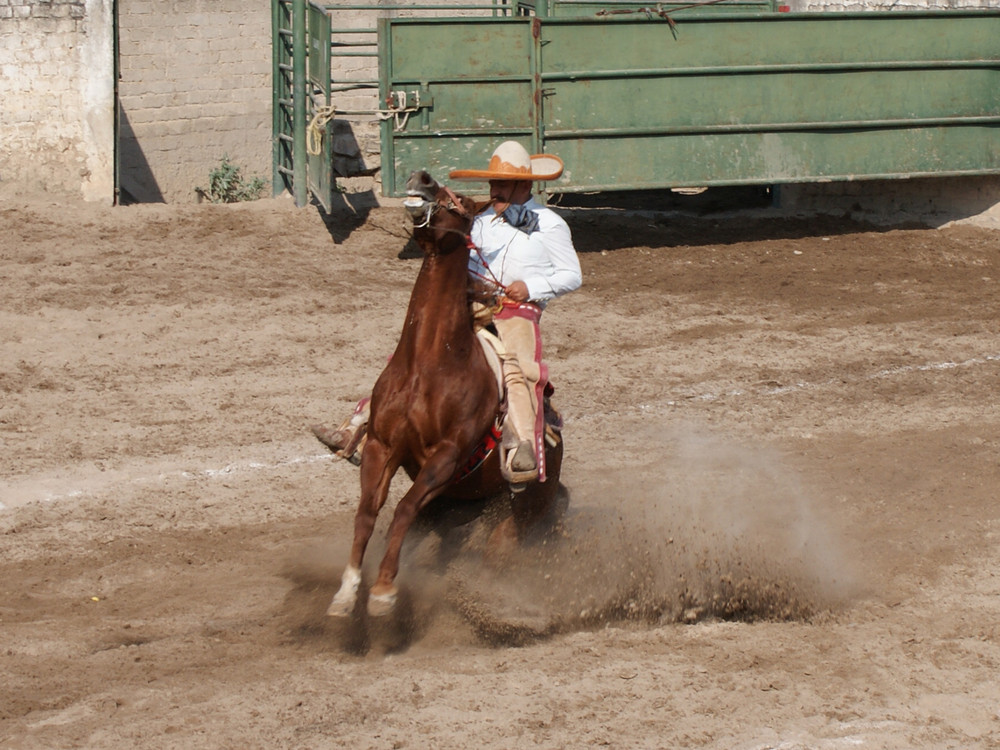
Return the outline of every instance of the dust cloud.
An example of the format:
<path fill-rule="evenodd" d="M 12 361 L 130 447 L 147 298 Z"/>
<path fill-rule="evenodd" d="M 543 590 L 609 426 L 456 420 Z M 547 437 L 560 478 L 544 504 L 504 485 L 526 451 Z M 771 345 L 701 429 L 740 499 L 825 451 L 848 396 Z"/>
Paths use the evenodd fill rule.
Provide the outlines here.
<path fill-rule="evenodd" d="M 484 554 L 491 523 L 484 519 L 441 538 L 434 534 L 407 540 L 399 580 L 405 612 L 397 613 L 415 638 L 433 637 L 434 621 L 452 624 L 452 613 L 467 621 L 482 641 L 511 646 L 560 633 L 631 622 L 657 625 L 718 619 L 748 621 L 806 620 L 841 606 L 853 594 L 855 578 L 841 549 L 838 533 L 800 477 L 773 451 L 743 444 L 690 427 L 647 429 L 633 436 L 644 448 L 631 454 L 643 459 L 598 472 L 584 469 L 562 476 L 571 493 L 567 512 L 551 531 L 532 540 L 512 559 L 499 566 L 487 564 Z M 298 552 L 285 574 L 310 595 L 299 600 L 298 615 L 320 630 L 327 599 L 337 587 L 350 542 L 348 538 L 319 542 Z M 384 536 L 393 508 L 384 508 L 365 561 L 365 579 L 371 581 L 384 548 Z"/>
<path fill-rule="evenodd" d="M 569 510 L 553 536 L 533 546 L 506 569 L 494 571 L 466 558 L 457 604 L 485 638 L 500 642 L 515 642 L 549 634 L 627 621 L 654 623 L 695 622 L 711 618 L 746 621 L 807 619 L 840 606 L 852 595 L 854 577 L 841 550 L 837 533 L 803 483 L 772 451 L 745 445 L 689 428 L 647 430 L 639 437 L 645 460 L 592 474 L 563 477 L 572 489 Z"/>

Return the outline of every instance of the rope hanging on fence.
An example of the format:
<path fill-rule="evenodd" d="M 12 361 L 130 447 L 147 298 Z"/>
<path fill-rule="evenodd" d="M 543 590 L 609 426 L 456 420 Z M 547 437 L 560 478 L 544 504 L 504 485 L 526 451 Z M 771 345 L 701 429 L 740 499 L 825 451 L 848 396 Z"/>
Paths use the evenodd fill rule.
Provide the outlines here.
<path fill-rule="evenodd" d="M 394 130 L 398 132 L 404 130 L 410 114 L 419 110 L 421 106 L 419 89 L 411 92 L 414 101 L 413 105 L 409 105 L 407 91 L 391 91 L 386 101 L 389 110 L 375 110 L 376 116 L 381 120 L 394 119 Z"/>
<path fill-rule="evenodd" d="M 325 134 L 328 123 L 334 119 L 335 109 L 333 105 L 318 107 L 315 111 L 311 120 L 307 128 L 307 151 L 310 155 L 317 156 L 322 154 L 322 150 L 323 138 Z"/>

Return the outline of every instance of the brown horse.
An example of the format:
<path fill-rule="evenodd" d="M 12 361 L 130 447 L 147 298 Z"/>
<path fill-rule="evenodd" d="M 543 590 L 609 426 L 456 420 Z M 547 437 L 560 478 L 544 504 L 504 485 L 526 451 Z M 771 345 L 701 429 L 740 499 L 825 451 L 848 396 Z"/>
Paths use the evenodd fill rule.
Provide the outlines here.
<path fill-rule="evenodd" d="M 511 512 L 493 531 L 487 548 L 506 553 L 538 522 L 551 516 L 560 498 L 561 439 L 546 442 L 547 481 L 530 483 L 524 491 L 512 493 L 502 477 L 496 451 L 466 478 L 455 479 L 492 430 L 502 402 L 497 379 L 475 334 L 468 299 L 468 236 L 475 215 L 486 205 L 458 196 L 421 171 L 412 173 L 407 184 L 407 207 L 414 219 L 414 237 L 425 255 L 411 295 L 403 329 L 395 352 L 373 388 L 367 436 L 360 465 L 361 492 L 349 562 L 343 573 L 341 586 L 326 612 L 330 616 L 346 616 L 354 611 L 361 580 L 362 561 L 378 515 L 387 498 L 390 484 L 399 466 L 412 478 L 412 485 L 398 503 L 388 531 L 388 545 L 367 601 L 370 615 L 386 615 L 395 605 L 397 591 L 395 584 L 404 538 L 418 516 L 434 516 L 453 507 L 507 494 Z"/>

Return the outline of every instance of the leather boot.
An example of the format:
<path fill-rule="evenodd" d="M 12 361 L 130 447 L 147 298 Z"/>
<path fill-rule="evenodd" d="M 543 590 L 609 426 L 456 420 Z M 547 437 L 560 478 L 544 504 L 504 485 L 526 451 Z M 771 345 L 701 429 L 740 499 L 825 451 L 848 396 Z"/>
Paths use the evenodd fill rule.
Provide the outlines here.
<path fill-rule="evenodd" d="M 320 424 L 312 425 L 310 429 L 318 440 L 330 449 L 337 456 L 345 459 L 356 465 L 360 465 L 361 452 L 367 435 L 367 425 L 370 413 L 370 399 L 366 398 L 359 402 L 353 414 L 335 430 Z"/>
<path fill-rule="evenodd" d="M 513 484 L 522 484 L 537 479 L 538 473 L 534 444 L 535 415 L 530 392 L 522 372 L 515 359 L 504 359 L 503 366 L 507 391 L 507 414 L 504 421 L 503 438 L 505 457 L 502 467 L 505 478 Z"/>

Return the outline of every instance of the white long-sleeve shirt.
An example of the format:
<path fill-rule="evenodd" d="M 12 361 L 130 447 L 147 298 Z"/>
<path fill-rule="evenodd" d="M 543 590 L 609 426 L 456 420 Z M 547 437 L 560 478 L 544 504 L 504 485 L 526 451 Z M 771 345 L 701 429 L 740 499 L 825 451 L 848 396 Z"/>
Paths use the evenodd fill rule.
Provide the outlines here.
<path fill-rule="evenodd" d="M 470 251 L 470 273 L 488 282 L 496 280 L 505 285 L 521 280 L 528 288 L 529 300 L 543 307 L 551 299 L 579 288 L 582 283 L 582 272 L 568 225 L 558 214 L 531 198 L 525 205 L 538 215 L 538 229 L 530 235 L 510 225 L 491 208 L 479 215 L 474 222 L 470 235 L 473 243 L 479 250 Z"/>

